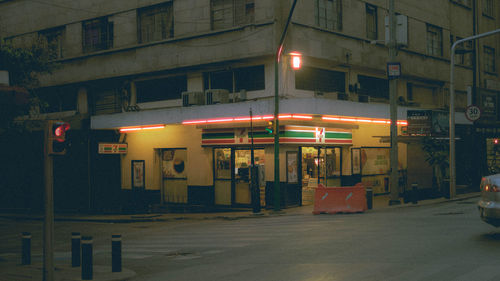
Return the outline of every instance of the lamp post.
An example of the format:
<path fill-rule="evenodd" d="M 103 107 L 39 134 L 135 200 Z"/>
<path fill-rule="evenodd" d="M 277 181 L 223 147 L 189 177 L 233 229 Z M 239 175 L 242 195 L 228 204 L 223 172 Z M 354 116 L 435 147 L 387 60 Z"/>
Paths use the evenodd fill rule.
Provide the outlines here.
<path fill-rule="evenodd" d="M 274 205 L 274 210 L 279 212 L 280 208 L 280 201 L 281 197 L 280 184 L 279 154 L 279 123 L 278 119 L 279 111 L 279 73 L 278 69 L 281 56 L 283 49 L 283 44 L 290 21 L 297 2 L 297 0 L 294 0 L 291 7 L 288 18 L 281 36 L 275 56 L 274 64 L 275 72 L 275 85 L 274 102 L 275 106 L 274 111 L 274 127 L 275 127 L 273 131 L 274 135 Z"/>
<path fill-rule="evenodd" d="M 453 199 L 456 195 L 456 185 L 455 144 L 455 107 L 454 102 L 455 98 L 454 85 L 454 68 L 455 60 L 454 55 L 456 46 L 464 42 L 492 35 L 500 32 L 500 28 L 495 30 L 491 31 L 461 39 L 454 42 L 451 48 L 450 55 L 450 84 L 449 119 L 449 150 L 450 172 L 450 199 Z"/>

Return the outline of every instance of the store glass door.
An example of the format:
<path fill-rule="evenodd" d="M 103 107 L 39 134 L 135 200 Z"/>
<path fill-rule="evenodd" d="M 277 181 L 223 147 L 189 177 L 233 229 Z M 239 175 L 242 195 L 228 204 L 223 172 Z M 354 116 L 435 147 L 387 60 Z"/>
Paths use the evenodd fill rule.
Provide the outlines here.
<path fill-rule="evenodd" d="M 251 205 L 250 175 L 251 157 L 251 149 L 235 149 L 234 166 L 235 167 L 234 174 L 234 204 L 241 205 Z M 255 165 L 264 165 L 264 157 L 265 153 L 263 149 L 254 149 L 254 161 Z"/>

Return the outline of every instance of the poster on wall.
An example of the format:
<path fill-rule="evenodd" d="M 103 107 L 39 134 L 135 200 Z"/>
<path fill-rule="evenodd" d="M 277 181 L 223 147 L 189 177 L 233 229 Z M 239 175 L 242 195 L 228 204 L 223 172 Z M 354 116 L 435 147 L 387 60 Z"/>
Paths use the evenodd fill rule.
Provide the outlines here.
<path fill-rule="evenodd" d="M 390 148 L 386 147 L 387 148 L 361 148 L 360 154 L 361 166 L 361 175 L 374 175 L 385 174 L 389 173 L 390 167 Z"/>
<path fill-rule="evenodd" d="M 352 166 L 352 173 L 353 175 L 357 175 L 361 173 L 360 152 L 360 148 L 353 148 L 352 151 L 352 162 L 351 160 Z"/>
<path fill-rule="evenodd" d="M 145 186 L 145 174 L 144 176 L 145 168 L 145 161 L 143 160 L 132 160 L 131 163 L 132 186 L 132 188 L 144 188 Z"/>
<path fill-rule="evenodd" d="M 292 152 L 290 151 L 286 153 L 287 161 L 287 182 L 291 184 L 297 184 L 298 182 L 298 152 Z"/>
<path fill-rule="evenodd" d="M 187 149 L 169 149 L 163 151 L 162 159 L 163 177 L 166 178 L 186 178 L 186 171 L 187 153 Z"/>

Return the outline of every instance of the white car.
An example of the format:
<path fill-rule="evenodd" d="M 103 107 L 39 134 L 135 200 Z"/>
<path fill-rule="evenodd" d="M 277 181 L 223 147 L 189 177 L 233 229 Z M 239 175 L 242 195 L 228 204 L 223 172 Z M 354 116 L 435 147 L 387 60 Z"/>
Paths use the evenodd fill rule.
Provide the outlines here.
<path fill-rule="evenodd" d="M 496 227 L 500 227 L 500 174 L 496 174 L 488 176 L 482 178 L 480 186 L 481 192 L 481 198 L 479 202 L 478 201 L 478 206 L 481 218 L 483 221 Z"/>

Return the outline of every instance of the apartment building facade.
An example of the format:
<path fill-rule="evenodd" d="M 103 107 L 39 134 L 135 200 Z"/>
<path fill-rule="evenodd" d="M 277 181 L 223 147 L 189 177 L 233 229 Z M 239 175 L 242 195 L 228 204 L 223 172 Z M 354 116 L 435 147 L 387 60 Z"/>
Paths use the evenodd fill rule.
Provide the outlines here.
<path fill-rule="evenodd" d="M 417 181 L 424 189 L 434 190 L 432 169 L 426 164 L 418 138 L 408 133 L 408 116 L 417 111 L 447 112 L 449 100 L 450 46 L 456 40 L 497 28 L 500 14 L 496 2 L 486 0 L 397 1 L 398 27 L 398 56 L 402 74 L 397 80 L 398 110 L 398 130 L 402 137 L 398 148 L 401 179 L 399 183 L 388 183 L 389 144 L 385 141 L 389 134 L 389 97 L 386 64 L 388 58 L 386 18 L 388 12 L 387 1 L 369 0 L 298 0 L 284 43 L 278 70 L 279 79 L 275 80 L 275 56 L 292 1 L 236 0 L 44 1 L 0 1 L 2 45 L 28 46 L 36 42 L 45 46 L 59 66 L 51 73 L 40 77 L 40 87 L 33 92 L 49 104 L 46 108 L 36 109 L 23 119 L 63 119 L 71 122 L 78 141 L 74 148 L 81 151 L 56 160 L 63 167 L 79 164 L 84 168 L 58 174 L 65 179 L 55 191 L 61 194 L 79 194 L 86 206 L 105 206 L 112 198 L 117 206 L 141 193 L 148 203 L 242 207 L 250 206 L 249 173 L 252 150 L 259 170 L 262 205 L 271 205 L 274 170 L 273 136 L 265 130 L 274 113 L 275 81 L 278 85 L 280 124 L 280 178 L 283 204 L 287 206 L 310 203 L 312 193 L 318 184 L 341 186 L 363 181 L 379 195 Z M 489 37 L 460 47 L 455 70 L 457 146 L 459 172 L 469 170 L 467 148 L 473 145 L 486 155 L 494 149 L 488 143 L 499 137 L 498 82 L 497 52 L 500 42 L 497 37 Z M 465 117 L 464 110 L 471 104 L 480 105 L 484 116 L 475 125 Z M 289 63 L 293 52 L 301 55 L 302 67 L 296 71 Z M 485 164 L 497 159 L 494 155 L 473 160 Z M 459 184 L 467 184 L 467 178 L 459 178 Z"/>

